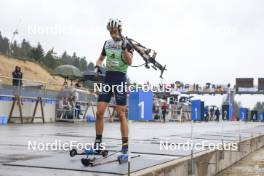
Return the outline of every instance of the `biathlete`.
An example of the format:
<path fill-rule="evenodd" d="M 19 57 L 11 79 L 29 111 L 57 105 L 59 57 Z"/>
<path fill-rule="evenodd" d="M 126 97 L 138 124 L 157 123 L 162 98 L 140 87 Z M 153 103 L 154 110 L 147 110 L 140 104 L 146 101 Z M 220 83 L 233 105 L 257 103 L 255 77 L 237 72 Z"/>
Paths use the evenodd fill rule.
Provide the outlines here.
<path fill-rule="evenodd" d="M 109 91 L 104 90 L 99 94 L 98 99 L 96 115 L 96 122 L 95 126 L 96 132 L 95 147 L 96 145 L 99 153 L 100 151 L 100 147 L 102 143 L 102 138 L 104 126 L 104 113 L 113 94 L 116 102 L 116 110 L 120 123 L 120 127 L 122 139 L 122 146 L 121 150 L 123 154 L 127 154 L 128 148 L 128 124 L 126 116 L 127 93 L 124 86 L 126 85 L 127 77 L 126 73 L 127 73 L 128 66 L 132 64 L 133 53 L 133 49 L 127 41 L 123 38 L 121 34 L 122 30 L 122 24 L 120 20 L 116 19 L 110 19 L 107 25 L 107 29 L 110 33 L 111 39 L 106 41 L 105 42 L 100 56 L 96 62 L 96 71 L 101 72 L 100 68 L 106 57 L 106 72 L 103 85 L 107 85 L 112 89 Z M 123 85 L 122 90 L 115 88 L 119 85 Z"/>

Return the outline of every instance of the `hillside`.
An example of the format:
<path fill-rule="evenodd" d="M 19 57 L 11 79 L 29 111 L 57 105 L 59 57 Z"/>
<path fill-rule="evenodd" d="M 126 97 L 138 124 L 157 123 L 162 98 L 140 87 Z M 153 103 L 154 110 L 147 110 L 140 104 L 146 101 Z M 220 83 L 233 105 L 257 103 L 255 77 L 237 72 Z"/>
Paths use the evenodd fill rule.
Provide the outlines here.
<path fill-rule="evenodd" d="M 47 88 L 53 90 L 60 90 L 64 82 L 64 78 L 63 78 L 59 76 L 54 76 L 50 74 L 47 70 L 42 67 L 37 63 L 32 61 L 15 59 L 16 58 L 7 58 L 7 56 L 1 55 L 0 56 L 0 76 L 11 77 L 12 77 L 12 73 L 14 70 L 16 65 L 17 66 L 21 67 L 23 74 L 23 79 L 29 80 L 33 80 L 31 81 L 24 81 L 24 85 L 37 85 L 45 83 L 49 83 L 48 84 Z M 7 78 L 0 78 L 4 84 L 12 84 L 12 80 Z M 41 82 L 43 83 L 38 83 Z"/>

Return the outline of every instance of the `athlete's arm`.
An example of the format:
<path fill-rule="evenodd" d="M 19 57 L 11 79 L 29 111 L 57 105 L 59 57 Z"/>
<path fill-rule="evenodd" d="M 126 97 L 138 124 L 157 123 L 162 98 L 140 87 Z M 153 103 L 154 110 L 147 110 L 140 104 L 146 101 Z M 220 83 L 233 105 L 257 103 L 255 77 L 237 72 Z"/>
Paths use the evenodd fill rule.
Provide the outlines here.
<path fill-rule="evenodd" d="M 101 54 L 97 61 L 96 62 L 96 66 L 101 66 L 105 58 L 105 55 Z"/>
<path fill-rule="evenodd" d="M 126 49 L 124 51 L 123 49 L 122 55 L 125 61 L 128 65 L 131 65 L 132 63 L 133 54 Z"/>

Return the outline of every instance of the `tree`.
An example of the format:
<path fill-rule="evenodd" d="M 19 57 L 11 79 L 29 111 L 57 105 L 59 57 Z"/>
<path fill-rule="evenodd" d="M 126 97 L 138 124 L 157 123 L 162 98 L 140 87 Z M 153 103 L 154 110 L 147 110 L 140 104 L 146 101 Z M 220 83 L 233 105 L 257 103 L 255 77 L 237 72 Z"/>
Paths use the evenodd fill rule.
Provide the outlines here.
<path fill-rule="evenodd" d="M 6 38 L 3 38 L 1 32 L 0 33 L 0 52 L 4 54 L 8 54 L 7 53 L 9 49 L 9 39 L 5 37 Z"/>
<path fill-rule="evenodd" d="M 93 63 L 91 61 L 88 65 L 88 70 L 93 71 L 94 71 L 94 67 L 95 67 Z"/>
<path fill-rule="evenodd" d="M 21 55 L 18 57 L 30 58 L 32 55 L 31 50 L 32 52 L 32 48 L 29 42 L 24 39 L 23 38 L 21 45 Z"/>
<path fill-rule="evenodd" d="M 79 61 L 79 58 L 77 56 L 75 51 L 72 56 L 72 61 L 73 65 L 77 67 L 78 69 L 80 65 Z"/>
<path fill-rule="evenodd" d="M 55 54 L 53 50 L 54 49 L 52 49 L 48 51 L 42 61 L 43 64 L 45 65 L 49 68 L 53 69 L 57 67 L 58 65 L 58 64 L 55 58 Z"/>
<path fill-rule="evenodd" d="M 73 65 L 72 59 L 70 55 L 69 56 L 65 50 L 61 57 L 62 63 L 63 64 Z"/>
<path fill-rule="evenodd" d="M 62 62 L 65 63 L 66 63 L 67 58 L 68 56 L 66 51 L 64 51 L 61 57 Z"/>
<path fill-rule="evenodd" d="M 85 57 L 82 57 L 80 60 L 79 70 L 80 69 L 82 71 L 84 71 L 88 69 L 87 62 Z"/>
<path fill-rule="evenodd" d="M 40 62 L 43 58 L 44 56 L 44 51 L 40 43 L 39 42 L 36 48 L 32 48 L 31 52 L 32 56 L 31 57 L 36 60 Z"/>

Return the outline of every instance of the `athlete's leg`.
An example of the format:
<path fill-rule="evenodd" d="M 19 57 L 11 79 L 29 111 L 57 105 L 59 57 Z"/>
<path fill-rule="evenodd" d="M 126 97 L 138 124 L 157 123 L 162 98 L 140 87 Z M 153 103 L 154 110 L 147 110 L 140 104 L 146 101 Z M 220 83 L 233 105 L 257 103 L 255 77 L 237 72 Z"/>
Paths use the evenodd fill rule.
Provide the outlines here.
<path fill-rule="evenodd" d="M 96 135 L 94 148 L 96 148 L 100 153 L 100 147 L 98 147 L 102 142 L 102 137 L 104 126 L 104 114 L 108 104 L 111 98 L 111 92 L 107 92 L 103 91 L 99 93 L 97 106 L 96 115 L 96 124 L 95 122 Z"/>
<path fill-rule="evenodd" d="M 96 135 L 102 135 L 104 126 L 104 114 L 108 104 L 107 102 L 98 102 L 97 106 L 96 117 Z"/>
<path fill-rule="evenodd" d="M 126 109 L 127 97 L 127 93 L 125 87 L 126 79 L 126 75 L 124 74 L 118 74 L 116 80 L 113 84 L 122 86 L 122 88 L 121 90 L 117 88 L 118 87 L 113 88 L 114 93 L 116 102 L 116 109 L 117 115 L 119 119 L 120 123 L 120 128 L 122 139 L 122 151 L 123 153 L 127 153 L 128 149 L 128 124 L 126 116 Z"/>
<path fill-rule="evenodd" d="M 126 116 L 126 106 L 122 105 L 116 105 L 117 116 L 118 116 L 120 123 L 121 136 L 124 137 L 128 137 L 128 124 Z"/>
<path fill-rule="evenodd" d="M 128 124 L 126 116 L 126 106 L 122 105 L 117 105 L 116 107 L 117 115 L 119 119 L 120 123 L 120 128 L 122 139 L 122 153 L 127 153 L 128 149 Z"/>

